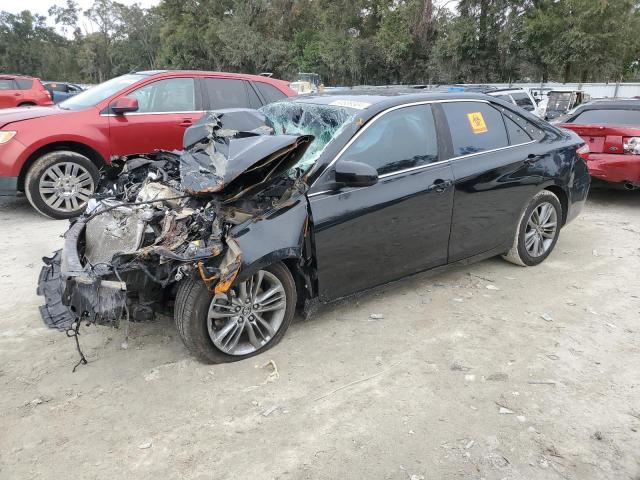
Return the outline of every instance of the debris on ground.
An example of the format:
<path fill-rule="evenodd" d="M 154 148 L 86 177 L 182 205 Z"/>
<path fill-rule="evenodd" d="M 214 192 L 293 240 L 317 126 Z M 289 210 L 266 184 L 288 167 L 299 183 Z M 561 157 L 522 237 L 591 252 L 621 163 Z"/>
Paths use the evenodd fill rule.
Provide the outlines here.
<path fill-rule="evenodd" d="M 552 316 L 551 315 L 547 313 L 544 313 L 539 316 L 544 320 L 548 322 L 552 322 L 553 320 Z"/>
<path fill-rule="evenodd" d="M 148 449 L 152 447 L 152 442 L 150 441 L 148 442 L 141 443 L 140 445 L 138 445 L 139 450 L 140 449 Z"/>
<path fill-rule="evenodd" d="M 262 412 L 263 417 L 267 417 L 279 409 L 279 406 L 275 405 Z"/>
<path fill-rule="evenodd" d="M 277 365 L 274 360 L 270 360 L 270 361 L 263 365 L 262 366 L 261 368 L 269 368 L 272 370 L 271 371 L 266 379 L 263 383 L 264 384 L 270 383 L 275 381 L 279 379 L 280 377 Z"/>
<path fill-rule="evenodd" d="M 504 382 L 508 381 L 509 376 L 505 373 L 495 373 L 490 375 L 485 379 L 488 381 L 495 381 Z"/>
<path fill-rule="evenodd" d="M 456 361 L 454 361 L 451 366 L 450 369 L 453 371 L 469 371 L 470 369 L 469 367 L 465 366 L 460 363 Z"/>
<path fill-rule="evenodd" d="M 371 314 L 370 315 L 370 319 L 378 320 L 379 319 L 384 319 L 384 315 L 382 314 L 377 313 L 373 313 Z"/>

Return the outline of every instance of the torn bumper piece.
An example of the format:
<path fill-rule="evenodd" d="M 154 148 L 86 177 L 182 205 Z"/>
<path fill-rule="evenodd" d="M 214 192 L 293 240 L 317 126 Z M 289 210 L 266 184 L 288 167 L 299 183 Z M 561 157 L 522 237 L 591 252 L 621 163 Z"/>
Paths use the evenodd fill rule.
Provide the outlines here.
<path fill-rule="evenodd" d="M 78 236 L 84 229 L 84 222 L 77 222 L 67 233 L 65 240 L 65 248 L 56 252 L 53 257 L 43 257 L 44 265 L 39 276 L 37 294 L 45 297 L 45 304 L 39 308 L 43 321 L 48 327 L 67 331 L 77 319 L 86 319 L 99 324 L 117 326 L 124 313 L 126 304 L 126 284 L 120 281 L 108 280 L 89 274 L 81 268 L 76 248 Z"/>

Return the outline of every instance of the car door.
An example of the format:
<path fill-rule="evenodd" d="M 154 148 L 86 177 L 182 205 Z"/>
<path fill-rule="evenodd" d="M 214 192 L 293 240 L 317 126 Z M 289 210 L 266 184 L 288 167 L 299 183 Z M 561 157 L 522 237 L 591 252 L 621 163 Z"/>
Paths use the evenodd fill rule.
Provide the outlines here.
<path fill-rule="evenodd" d="M 185 129 L 202 117 L 203 113 L 196 85 L 195 79 L 191 77 L 175 77 L 158 80 L 140 87 L 125 96 L 137 98 L 139 107 L 137 111 L 123 114 L 109 114 L 110 138 L 111 155 L 125 155 L 139 153 L 149 153 L 155 150 L 162 149 L 172 150 L 182 148 L 182 141 Z"/>
<path fill-rule="evenodd" d="M 258 108 L 262 105 L 258 97 L 252 87 L 245 80 L 219 77 L 206 77 L 202 78 L 205 101 L 205 108 L 208 110 L 217 110 L 229 108 Z"/>
<path fill-rule="evenodd" d="M 17 87 L 15 80 L 11 78 L 0 78 L 0 108 L 9 108 L 17 106 L 21 98 L 22 93 Z"/>
<path fill-rule="evenodd" d="M 446 263 L 453 195 L 451 186 L 452 172 L 448 161 L 441 161 L 433 112 L 430 105 L 422 104 L 391 109 L 379 114 L 360 130 L 338 156 L 336 162 L 351 161 L 366 163 L 377 168 L 379 179 L 375 185 L 360 188 L 344 187 L 309 195 L 312 216 L 320 295 L 324 299 L 336 298 L 422 270 Z M 330 166 L 319 180 L 330 178 L 335 173 Z"/>
<path fill-rule="evenodd" d="M 441 104 L 449 128 L 452 152 L 451 164 L 455 183 L 455 194 L 449 248 L 449 263 L 493 250 L 512 241 L 516 223 L 523 207 L 538 189 L 545 172 L 537 169 L 545 164 L 544 157 L 550 155 L 547 147 L 538 144 L 535 139 L 545 134 L 541 130 L 509 110 L 485 101 L 455 101 Z"/>

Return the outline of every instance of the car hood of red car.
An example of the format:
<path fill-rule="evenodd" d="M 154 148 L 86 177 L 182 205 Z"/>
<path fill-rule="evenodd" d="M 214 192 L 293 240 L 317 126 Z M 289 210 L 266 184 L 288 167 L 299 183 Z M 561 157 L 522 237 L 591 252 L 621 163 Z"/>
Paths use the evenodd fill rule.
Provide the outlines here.
<path fill-rule="evenodd" d="M 62 109 L 57 107 L 21 107 L 17 108 L 13 108 L 0 110 L 0 126 L 4 127 L 6 125 L 21 121 L 55 115 L 59 115 L 67 113 L 71 113 L 71 111 Z"/>

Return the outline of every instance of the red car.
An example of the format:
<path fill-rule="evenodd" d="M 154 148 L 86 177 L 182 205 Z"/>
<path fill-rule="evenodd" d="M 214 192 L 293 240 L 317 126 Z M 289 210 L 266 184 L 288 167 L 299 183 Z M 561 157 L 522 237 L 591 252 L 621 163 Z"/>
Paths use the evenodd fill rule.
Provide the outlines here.
<path fill-rule="evenodd" d="M 193 71 L 147 71 L 123 75 L 86 90 L 54 107 L 4 110 L 0 114 L 0 195 L 13 195 L 22 190 L 34 208 L 44 215 L 58 219 L 75 217 L 82 212 L 89 197 L 94 191 L 100 166 L 110 163 L 110 158 L 137 153 L 149 153 L 159 149 L 181 149 L 184 130 L 203 116 L 204 111 L 228 108 L 258 108 L 267 103 L 296 94 L 285 81 L 259 76 L 225 73 Z"/>
<path fill-rule="evenodd" d="M 587 103 L 579 106 L 558 122 L 558 126 L 572 130 L 581 136 L 586 143 L 588 150 L 581 154 L 587 163 L 590 174 L 595 179 L 605 182 L 610 186 L 618 186 L 631 190 L 640 188 L 640 100 L 601 100 Z"/>
<path fill-rule="evenodd" d="M 0 74 L 0 108 L 7 108 L 33 106 L 37 105 L 44 106 L 54 105 L 50 94 L 45 88 L 39 79 L 33 77 L 14 75 L 6 75 Z"/>

